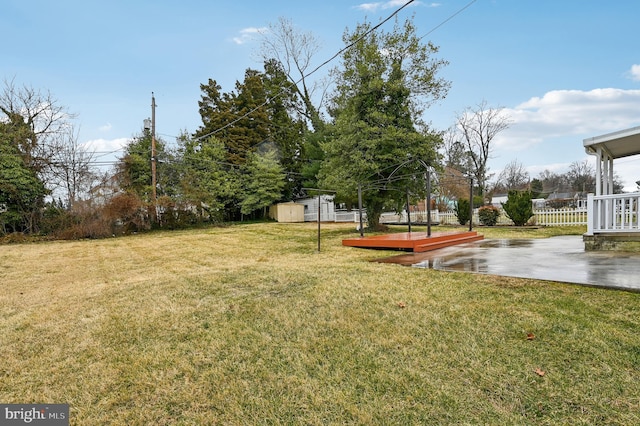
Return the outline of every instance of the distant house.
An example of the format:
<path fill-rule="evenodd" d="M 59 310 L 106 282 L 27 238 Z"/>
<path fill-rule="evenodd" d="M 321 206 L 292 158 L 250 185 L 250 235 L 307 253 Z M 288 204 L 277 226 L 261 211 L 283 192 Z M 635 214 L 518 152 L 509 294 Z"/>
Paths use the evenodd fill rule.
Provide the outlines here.
<path fill-rule="evenodd" d="M 506 203 L 508 199 L 508 194 L 498 194 L 491 197 L 491 205 L 498 208 L 502 208 L 503 203 Z M 531 201 L 534 209 L 543 209 L 546 205 L 546 200 L 542 198 L 531 199 Z"/>
<path fill-rule="evenodd" d="M 553 208 L 564 208 L 568 207 L 573 208 L 586 208 L 586 201 L 587 197 L 586 193 L 580 192 L 552 192 L 546 199 L 546 206 Z"/>
<path fill-rule="evenodd" d="M 491 201 L 491 205 L 498 208 L 501 208 L 503 203 L 506 203 L 508 199 L 508 195 L 506 194 L 497 194 L 492 196 Z"/>
<path fill-rule="evenodd" d="M 334 195 L 320 195 L 320 197 L 310 197 L 296 200 L 296 203 L 304 205 L 304 221 L 318 221 L 318 211 L 320 211 L 320 222 L 336 222 L 336 209 L 334 201 Z M 320 200 L 320 206 L 317 205 Z"/>

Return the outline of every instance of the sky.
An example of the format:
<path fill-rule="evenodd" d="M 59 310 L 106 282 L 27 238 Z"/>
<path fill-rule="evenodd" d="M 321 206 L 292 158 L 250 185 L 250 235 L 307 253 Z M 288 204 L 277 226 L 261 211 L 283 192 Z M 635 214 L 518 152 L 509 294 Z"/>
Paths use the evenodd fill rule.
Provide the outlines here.
<path fill-rule="evenodd" d="M 343 48 L 342 35 L 364 21 L 376 24 L 408 2 L 404 0 L 324 0 L 320 1 L 278 0 L 135 0 L 0 0 L 0 79 L 49 93 L 73 115 L 79 141 L 95 150 L 98 161 L 116 158 L 125 143 L 143 130 L 143 119 L 151 117 L 151 93 L 156 99 L 156 133 L 170 145 L 182 131 L 195 132 L 201 124 L 197 106 L 201 96 L 200 85 L 215 79 L 226 93 L 232 91 L 237 80 L 243 81 L 246 68 L 261 69 L 259 34 L 282 17 L 291 21 L 300 31 L 312 33 L 321 43 L 312 68 L 326 61 Z M 457 115 L 484 102 L 507 113 L 512 125 L 497 136 L 488 168 L 497 175 L 509 162 L 519 161 L 535 179 L 543 170 L 564 174 L 572 163 L 587 160 L 595 167 L 595 158 L 584 153 L 583 139 L 640 125 L 640 36 L 637 31 L 640 1 L 554 0 L 415 0 L 396 15 L 401 22 L 412 16 L 419 36 L 439 47 L 436 57 L 449 62 L 439 75 L 452 83 L 446 98 L 431 105 L 424 117 L 435 130 L 444 130 L 455 123 Z M 637 190 L 635 182 L 640 179 L 640 156 L 616 160 L 613 167 L 628 191 Z M 340 62 L 336 58 L 313 75 L 322 78 Z M 391 30 L 394 22 L 389 20 L 381 29 Z"/>

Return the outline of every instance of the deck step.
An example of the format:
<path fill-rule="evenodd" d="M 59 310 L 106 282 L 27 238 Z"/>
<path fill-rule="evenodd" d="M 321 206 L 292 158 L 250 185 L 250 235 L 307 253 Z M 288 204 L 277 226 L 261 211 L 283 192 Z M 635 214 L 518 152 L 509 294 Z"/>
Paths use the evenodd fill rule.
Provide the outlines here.
<path fill-rule="evenodd" d="M 451 238 L 444 240 L 429 242 L 423 244 L 419 244 L 414 247 L 413 252 L 424 252 L 437 249 L 460 244 L 482 240 L 484 236 L 475 234 L 477 235 L 465 235 L 455 238 Z"/>
<path fill-rule="evenodd" d="M 438 233 L 428 236 L 423 233 L 402 233 L 386 234 L 374 236 L 343 239 L 342 244 L 346 246 L 365 248 L 388 249 L 396 249 L 417 252 L 422 252 L 483 239 L 483 236 L 479 235 L 474 231 L 463 232 L 448 232 Z"/>

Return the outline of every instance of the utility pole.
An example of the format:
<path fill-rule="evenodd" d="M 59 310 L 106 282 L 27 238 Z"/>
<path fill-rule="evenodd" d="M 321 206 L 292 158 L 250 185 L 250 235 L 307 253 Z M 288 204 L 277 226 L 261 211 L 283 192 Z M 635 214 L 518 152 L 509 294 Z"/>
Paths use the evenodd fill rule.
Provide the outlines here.
<path fill-rule="evenodd" d="M 156 197 L 157 199 L 156 188 L 157 184 L 156 169 L 156 165 L 157 161 L 156 156 L 156 148 L 155 125 L 155 107 L 156 107 L 154 94 L 152 91 L 152 101 L 151 108 L 152 106 L 151 127 L 151 163 L 152 185 L 152 200 L 154 208 L 154 219 L 155 219 Z"/>

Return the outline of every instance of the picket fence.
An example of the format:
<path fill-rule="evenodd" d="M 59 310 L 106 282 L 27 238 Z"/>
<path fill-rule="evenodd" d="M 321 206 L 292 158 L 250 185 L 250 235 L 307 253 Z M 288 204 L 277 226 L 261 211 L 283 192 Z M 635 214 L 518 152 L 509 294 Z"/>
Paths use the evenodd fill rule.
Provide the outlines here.
<path fill-rule="evenodd" d="M 527 223 L 531 225 L 550 226 L 578 226 L 587 224 L 587 208 L 576 208 L 568 209 L 533 209 L 534 217 Z M 431 224 L 454 225 L 459 223 L 454 211 L 446 211 L 442 212 L 435 210 L 431 212 Z M 380 222 L 385 224 L 402 223 L 408 222 L 406 211 L 400 213 L 388 212 L 381 214 Z M 359 222 L 358 211 L 336 211 L 335 216 L 335 222 Z M 416 223 L 425 224 L 427 215 L 426 211 L 412 211 L 410 217 L 412 223 Z M 502 210 L 496 225 L 513 225 L 513 223 Z M 474 210 L 473 221 L 474 225 L 480 224 L 477 208 Z M 366 211 L 363 215 L 363 221 L 366 221 Z"/>

